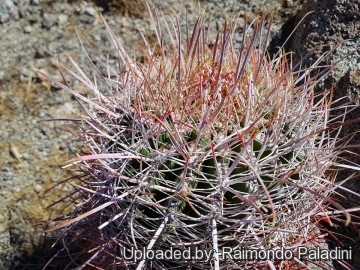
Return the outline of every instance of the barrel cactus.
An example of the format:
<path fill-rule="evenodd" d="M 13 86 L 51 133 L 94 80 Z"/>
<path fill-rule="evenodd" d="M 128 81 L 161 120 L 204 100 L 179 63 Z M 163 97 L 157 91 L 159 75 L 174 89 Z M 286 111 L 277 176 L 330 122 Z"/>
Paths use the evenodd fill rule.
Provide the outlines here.
<path fill-rule="evenodd" d="M 63 253 L 71 255 L 76 265 L 68 266 L 76 269 L 299 269 L 307 265 L 307 260 L 296 259 L 298 246 L 318 246 L 321 240 L 315 225 L 319 217 L 328 218 L 329 210 L 336 208 L 349 221 L 349 214 L 330 197 L 334 192 L 335 171 L 331 171 L 342 148 L 336 145 L 339 129 L 343 123 L 343 117 L 332 117 L 331 91 L 315 92 L 313 86 L 337 65 L 320 67 L 321 58 L 310 67 L 302 70 L 301 63 L 293 65 L 290 54 L 286 54 L 281 47 L 273 57 L 267 53 L 270 31 L 265 25 L 272 22 L 262 18 L 244 27 L 242 42 L 237 46 L 233 40 L 236 24 L 226 23 L 213 41 L 209 41 L 204 15 L 200 15 L 189 38 L 183 37 L 178 28 L 166 23 L 168 34 L 161 35 L 158 21 L 154 19 L 155 31 L 159 41 L 155 50 L 148 44 L 141 63 L 131 58 L 117 41 L 114 34 L 105 22 L 106 27 L 122 61 L 122 71 L 102 75 L 102 81 L 93 82 L 74 64 L 78 72 L 69 72 L 92 90 L 95 98 L 87 98 L 75 92 L 71 87 L 49 77 L 52 81 L 75 96 L 82 104 L 85 114 L 81 117 L 79 138 L 84 144 L 83 151 L 69 163 L 78 167 L 76 191 L 72 195 L 74 210 L 66 221 L 51 230 L 62 230 Z M 264 258 L 256 260 L 235 257 L 235 250 L 282 250 L 290 251 L 295 258 Z M 104 83 L 108 89 L 106 94 L 98 90 L 98 83 Z M 71 254 L 72 246 L 77 246 L 76 252 Z"/>

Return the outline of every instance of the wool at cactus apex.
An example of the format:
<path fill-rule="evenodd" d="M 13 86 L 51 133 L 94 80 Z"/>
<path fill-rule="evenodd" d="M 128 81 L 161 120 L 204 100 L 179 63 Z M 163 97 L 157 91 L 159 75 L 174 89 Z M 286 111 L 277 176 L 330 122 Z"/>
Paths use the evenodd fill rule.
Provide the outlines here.
<path fill-rule="evenodd" d="M 124 259 L 136 262 L 142 260 L 192 260 L 208 262 L 219 259 L 220 260 L 247 261 L 252 261 L 256 260 L 260 261 L 267 260 L 294 260 L 294 258 L 301 260 L 305 257 L 310 260 L 314 261 L 319 260 L 352 260 L 352 249 L 342 249 L 337 246 L 334 250 L 322 249 L 319 247 L 310 248 L 303 246 L 299 246 L 296 250 L 286 249 L 282 247 L 273 249 L 251 249 L 239 248 L 223 247 L 217 251 L 218 250 L 212 249 L 204 250 L 197 247 L 189 247 L 185 249 L 180 249 L 170 248 L 166 250 L 155 250 L 143 248 L 141 249 L 135 249 L 132 247 L 129 249 L 123 248 L 121 252 Z"/>

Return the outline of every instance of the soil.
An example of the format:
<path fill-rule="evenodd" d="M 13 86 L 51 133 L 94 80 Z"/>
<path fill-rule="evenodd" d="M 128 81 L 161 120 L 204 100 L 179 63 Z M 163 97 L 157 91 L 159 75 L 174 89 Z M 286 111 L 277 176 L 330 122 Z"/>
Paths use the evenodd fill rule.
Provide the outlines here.
<path fill-rule="evenodd" d="M 58 64 L 73 68 L 69 56 L 89 75 L 92 71 L 92 62 L 96 65 L 102 62 L 117 64 L 117 54 L 110 42 L 101 17 L 101 13 L 127 51 L 140 58 L 143 42 L 140 32 L 152 43 L 155 39 L 146 5 L 140 0 L 96 0 L 90 1 L 52 0 L 0 0 L 0 127 L 0 269 L 41 269 L 56 249 L 49 246 L 53 243 L 50 234 L 40 233 L 49 225 L 45 221 L 63 214 L 66 204 L 66 200 L 54 206 L 52 204 L 71 193 L 72 187 L 68 184 L 60 184 L 70 176 L 60 167 L 76 153 L 78 146 L 74 138 L 77 129 L 70 122 L 46 120 L 73 117 L 78 111 L 76 101 L 66 92 L 50 84 L 37 70 L 43 71 L 61 80 Z M 200 1 L 201 9 L 206 8 L 208 16 L 212 15 L 212 21 L 220 28 L 224 18 L 233 18 L 238 15 L 240 23 L 246 19 L 252 19 L 263 13 L 274 13 L 272 36 L 275 44 L 286 37 L 298 19 L 296 15 L 302 7 L 301 16 L 308 8 L 320 11 L 327 7 L 328 17 L 324 18 L 325 22 L 332 23 L 333 31 L 313 34 L 319 39 L 311 39 L 307 36 L 307 45 L 302 47 L 303 41 L 307 32 L 312 32 L 307 28 L 299 28 L 299 32 L 291 43 L 298 55 L 320 42 L 325 42 L 320 38 L 326 35 L 325 43 L 336 42 L 338 37 L 349 38 L 357 35 L 343 36 L 344 31 L 358 31 L 359 27 L 345 28 L 348 22 L 360 23 L 359 18 L 355 15 L 348 20 L 346 16 L 341 17 L 335 10 L 347 7 L 343 12 L 359 13 L 359 1 L 351 1 L 358 4 L 349 5 L 334 0 L 326 7 L 314 1 L 288 0 L 235 0 L 219 1 Z M 174 16 L 173 9 L 183 27 L 186 21 L 186 11 L 189 22 L 194 22 L 198 13 L 198 1 L 167 1 L 153 0 L 155 7 L 165 15 Z M 333 79 L 341 85 L 347 84 L 354 91 L 358 88 L 359 56 L 343 66 L 342 73 Z M 79 93 L 86 94 L 87 90 L 78 82 L 70 78 L 66 78 Z M 315 12 L 310 18 L 314 21 L 318 18 Z M 64 269 L 58 265 L 48 269 Z M 79 38 L 84 45 L 87 55 L 83 50 Z M 327 23 L 319 25 L 327 30 Z"/>

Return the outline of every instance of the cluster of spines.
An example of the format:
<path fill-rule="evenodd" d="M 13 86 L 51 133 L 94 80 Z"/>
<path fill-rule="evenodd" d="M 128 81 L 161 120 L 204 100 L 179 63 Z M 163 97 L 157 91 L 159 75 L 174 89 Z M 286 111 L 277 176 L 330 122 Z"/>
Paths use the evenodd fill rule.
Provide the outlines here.
<path fill-rule="evenodd" d="M 94 91 L 98 102 L 79 96 L 68 86 L 55 82 L 91 106 L 83 118 L 84 129 L 81 137 L 87 148 L 88 154 L 74 158 L 73 163 L 81 162 L 83 186 L 77 186 L 79 203 L 70 220 L 54 229 L 64 228 L 65 236 L 83 245 L 88 255 L 83 265 L 95 265 L 101 269 L 114 268 L 133 269 L 151 265 L 157 269 L 163 267 L 188 266 L 220 269 L 219 261 L 215 260 L 206 266 L 196 261 L 143 261 L 136 263 L 124 261 L 119 250 L 134 248 L 159 249 L 196 247 L 206 249 L 228 245 L 232 247 L 273 249 L 279 247 L 292 248 L 305 243 L 317 243 L 311 232 L 315 227 L 310 219 L 321 212 L 325 213 L 329 203 L 342 210 L 329 196 L 333 190 L 333 175 L 327 173 L 337 154 L 335 144 L 338 134 L 332 127 L 337 120 L 330 117 L 331 98 L 328 91 L 318 94 L 315 102 L 314 85 L 334 67 L 326 67 L 312 78 L 311 71 L 320 68 L 317 64 L 303 71 L 294 71 L 289 59 L 281 50 L 272 59 L 265 53 L 270 31 L 264 32 L 264 19 L 255 22 L 253 36 L 248 40 L 245 30 L 243 40 L 238 51 L 234 49 L 232 38 L 235 28 L 230 24 L 225 25 L 211 48 L 206 38 L 203 14 L 197 21 L 190 39 L 182 46 L 180 34 L 170 38 L 173 42 L 168 50 L 164 45 L 159 56 L 149 49 L 145 63 L 141 65 L 130 59 L 105 23 L 127 71 L 115 81 L 103 76 L 105 83 L 116 86 L 111 94 L 105 97 L 75 64 L 82 76 L 70 72 Z M 228 260 L 223 268 L 238 267 L 240 263 Z M 274 262 L 264 262 L 269 268 L 275 268 Z M 163 40 L 157 30 L 160 45 Z"/>

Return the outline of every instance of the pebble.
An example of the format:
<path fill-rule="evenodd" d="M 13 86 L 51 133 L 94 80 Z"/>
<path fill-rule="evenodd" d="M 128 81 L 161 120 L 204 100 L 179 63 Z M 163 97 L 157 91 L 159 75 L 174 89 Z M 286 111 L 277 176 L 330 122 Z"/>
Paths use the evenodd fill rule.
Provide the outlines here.
<path fill-rule="evenodd" d="M 287 7 L 293 7 L 294 5 L 294 4 L 292 0 L 288 0 L 286 1 Z"/>
<path fill-rule="evenodd" d="M 94 41 L 100 42 L 101 41 L 101 37 L 99 35 L 95 34 L 93 36 Z"/>
<path fill-rule="evenodd" d="M 66 23 L 68 20 L 68 15 L 64 14 L 60 14 L 58 17 L 58 24 L 60 25 Z"/>
<path fill-rule="evenodd" d="M 14 1 L 8 0 L 0 0 L 0 22 L 3 23 L 8 21 L 11 19 L 19 19 L 19 13 L 18 9 L 13 2 Z"/>
<path fill-rule="evenodd" d="M 45 53 L 43 48 L 41 47 L 37 48 L 37 49 L 35 53 L 35 58 L 43 58 L 45 57 Z"/>
<path fill-rule="evenodd" d="M 33 29 L 30 25 L 28 25 L 24 27 L 24 32 L 27 33 L 31 33 Z"/>
<path fill-rule="evenodd" d="M 55 15 L 50 14 L 46 13 L 43 16 L 42 27 L 49 30 L 55 23 L 56 21 L 56 19 Z"/>
<path fill-rule="evenodd" d="M 91 16 L 95 16 L 96 14 L 96 9 L 90 6 L 88 6 L 87 8 L 86 6 L 85 13 Z"/>
<path fill-rule="evenodd" d="M 31 158 L 30 154 L 26 152 L 22 153 L 22 158 L 26 160 L 30 160 Z"/>
<path fill-rule="evenodd" d="M 42 191 L 42 186 L 40 184 L 36 184 L 34 187 L 36 192 L 38 192 L 38 193 Z"/>

